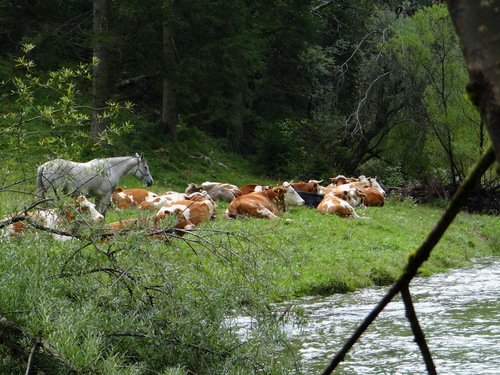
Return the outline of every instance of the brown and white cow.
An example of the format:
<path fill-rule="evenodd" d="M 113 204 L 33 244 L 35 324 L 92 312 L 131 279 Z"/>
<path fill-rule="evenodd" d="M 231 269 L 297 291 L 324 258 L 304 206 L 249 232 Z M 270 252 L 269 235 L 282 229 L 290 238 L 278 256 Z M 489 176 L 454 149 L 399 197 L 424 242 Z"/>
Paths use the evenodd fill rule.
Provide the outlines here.
<path fill-rule="evenodd" d="M 106 227 L 110 233 L 121 231 L 135 229 L 161 229 L 165 226 L 165 222 L 170 227 L 177 229 L 176 234 L 183 235 L 186 231 L 193 230 L 199 223 L 213 219 L 216 215 L 216 203 L 206 194 L 194 193 L 190 195 L 190 199 L 182 199 L 175 202 L 162 206 L 152 218 L 132 218 L 124 219 L 107 224 Z"/>
<path fill-rule="evenodd" d="M 384 203 L 385 199 L 383 194 L 378 190 L 374 187 L 369 186 L 371 187 L 360 188 L 364 195 L 363 202 L 364 205 L 368 207 L 380 207 L 384 206 Z"/>
<path fill-rule="evenodd" d="M 154 193 L 145 189 L 124 189 L 120 187 L 116 187 L 112 194 L 111 200 L 113 205 L 119 210 L 131 208 L 140 206 L 143 201 L 157 197 L 157 194 Z"/>
<path fill-rule="evenodd" d="M 13 235 L 23 233 L 31 223 L 50 229 L 68 232 L 72 232 L 72 226 L 77 222 L 89 223 L 92 222 L 104 222 L 104 216 L 95 209 L 95 204 L 89 201 L 83 194 L 75 198 L 75 205 L 66 205 L 61 209 L 43 209 L 20 213 L 12 215 L 8 219 L 14 222 L 6 227 L 6 234 Z M 60 241 L 65 241 L 71 239 L 72 237 L 55 233 L 51 233 L 53 238 Z"/>
<path fill-rule="evenodd" d="M 248 194 L 254 192 L 261 192 L 272 187 L 264 185 L 257 184 L 251 183 L 253 184 L 248 184 L 243 186 L 239 188 L 240 195 L 243 195 Z"/>
<path fill-rule="evenodd" d="M 361 189 L 372 187 L 378 191 L 385 197 L 386 193 L 380 184 L 375 177 L 368 177 L 361 175 L 357 178 L 352 177 L 348 178 L 342 175 L 339 175 L 333 178 L 330 178 L 330 184 L 325 188 L 330 189 L 342 185 L 349 185 L 356 188 Z"/>
<path fill-rule="evenodd" d="M 339 198 L 344 200 L 348 202 L 351 206 L 356 207 L 362 205 L 364 201 L 365 195 L 362 189 L 354 187 L 350 184 L 343 184 L 338 186 L 328 187 L 320 187 L 320 193 L 325 195 L 332 194 Z"/>
<path fill-rule="evenodd" d="M 332 191 L 326 195 L 316 208 L 318 212 L 324 213 L 335 214 L 342 217 L 348 217 L 361 218 L 355 211 L 353 207 L 345 200 L 336 196 Z"/>
<path fill-rule="evenodd" d="M 147 210 L 157 210 L 163 206 L 171 204 L 177 201 L 182 199 L 186 199 L 187 194 L 169 191 L 161 195 L 157 195 L 156 197 L 148 198 L 140 204 L 140 209 Z"/>
<path fill-rule="evenodd" d="M 370 185 L 370 186 L 377 190 L 380 194 L 385 197 L 386 193 L 385 191 L 377 180 L 376 177 L 372 177 L 368 178 Z"/>
<path fill-rule="evenodd" d="M 226 210 L 225 215 L 230 218 L 236 218 L 244 216 L 274 219 L 278 218 L 283 212 L 292 206 L 304 205 L 304 201 L 293 188 L 291 184 L 286 181 L 283 185 L 260 192 L 255 192 L 240 196 L 231 202 Z"/>
<path fill-rule="evenodd" d="M 205 191 L 188 194 L 169 191 L 164 194 L 152 199 L 149 199 L 141 203 L 140 208 L 144 210 L 157 210 L 164 206 L 170 205 L 180 200 L 202 201 L 207 200 L 211 200 L 214 205 L 215 203 L 211 198 L 209 194 Z"/>
<path fill-rule="evenodd" d="M 313 193 L 317 194 L 319 191 L 320 183 L 324 180 L 310 180 L 307 182 L 300 181 L 298 182 L 292 182 L 291 185 L 297 190 L 302 192 L 306 192 Z"/>
<path fill-rule="evenodd" d="M 235 198 L 240 195 L 241 195 L 237 186 L 232 184 L 227 183 L 211 182 L 207 181 L 199 185 L 192 183 L 188 184 L 185 190 L 185 193 L 188 194 L 195 192 L 207 191 L 207 192 L 213 200 L 219 200 L 223 201 L 230 202 Z"/>
<path fill-rule="evenodd" d="M 166 218 L 170 217 L 174 217 L 176 221 L 175 226 L 176 229 L 180 229 L 185 231 L 194 229 L 200 223 L 214 219 L 216 215 L 216 205 L 213 200 L 209 199 L 203 200 L 181 200 L 169 205 L 161 207 L 154 217 L 153 220 L 155 227 L 160 227 L 161 221 Z"/>
<path fill-rule="evenodd" d="M 350 177 L 349 178 L 344 176 L 345 175 L 338 175 L 335 177 L 333 177 L 329 179 L 330 181 L 330 185 L 326 186 L 330 188 L 332 187 L 359 181 L 359 179 L 358 178 Z"/>

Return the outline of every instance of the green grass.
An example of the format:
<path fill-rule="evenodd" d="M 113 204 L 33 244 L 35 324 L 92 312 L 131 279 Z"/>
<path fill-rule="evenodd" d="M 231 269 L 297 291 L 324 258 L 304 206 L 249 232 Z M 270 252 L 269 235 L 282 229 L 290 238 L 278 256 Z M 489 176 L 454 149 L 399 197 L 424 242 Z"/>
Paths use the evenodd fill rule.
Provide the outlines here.
<path fill-rule="evenodd" d="M 279 299 L 311 294 L 325 294 L 350 291 L 367 286 L 388 284 L 397 278 L 406 263 L 406 258 L 419 247 L 445 209 L 414 204 L 410 201 L 388 200 L 384 207 L 359 209 L 359 213 L 369 219 L 347 219 L 332 215 L 319 214 L 313 209 L 301 206 L 285 213 L 282 220 L 272 221 L 254 219 L 238 220 L 229 220 L 222 217 L 227 204 L 219 203 L 219 215 L 215 221 L 201 225 L 195 235 L 227 238 L 226 242 L 219 238 L 219 246 L 228 247 L 235 246 L 227 233 L 252 238 L 243 246 L 240 242 L 234 251 L 253 251 L 271 250 L 276 253 L 275 259 L 269 259 L 269 251 L 262 261 L 269 264 L 275 262 L 274 282 L 280 285 Z M 172 144 L 169 150 L 152 150 L 148 156 L 156 183 L 150 189 L 160 194 L 168 190 L 183 191 L 188 183 L 208 180 L 228 182 L 241 185 L 251 182 L 275 185 L 281 181 L 256 176 L 249 160 L 223 151 L 223 147 L 215 139 L 204 142 Z M 461 213 L 453 224 L 420 271 L 423 276 L 455 267 L 466 267 L 474 257 L 500 254 L 500 228 L 498 217 Z M 6 191 L 0 191 L 0 215 L 4 215 L 20 209 L 29 203 L 34 186 L 32 177 Z M 31 177 L 37 163 L 31 163 L 16 169 L 17 173 L 4 174 L 6 185 L 25 176 Z M 118 212 L 110 210 L 107 217 L 107 222 L 129 217 L 150 215 L 153 213 L 131 210 Z M 125 187 L 142 187 L 141 182 L 128 175 L 119 184 Z M 208 155 L 212 161 L 211 165 L 207 164 L 192 155 Z M 257 256 L 255 262 L 261 261 Z"/>
<path fill-rule="evenodd" d="M 427 206 L 418 206 L 406 201 L 389 200 L 383 208 L 367 208 L 358 210 L 360 214 L 369 219 L 347 219 L 332 215 L 321 214 L 310 208 L 298 207 L 284 214 L 283 220 L 273 221 L 253 219 L 239 220 L 219 219 L 201 226 L 200 230 L 246 231 L 261 238 L 263 244 L 275 248 L 278 254 L 277 267 L 281 267 L 279 280 L 283 287 L 296 296 L 352 291 L 358 288 L 376 285 L 385 285 L 393 281 L 399 276 L 405 265 L 408 255 L 415 251 L 424 240 L 441 215 L 443 210 Z M 442 239 L 420 271 L 421 275 L 426 276 L 436 272 L 442 272 L 451 268 L 468 266 L 472 258 L 480 256 L 500 255 L 499 237 L 500 231 L 499 218 L 492 216 L 472 215 L 461 213 Z"/>
<path fill-rule="evenodd" d="M 315 210 L 307 207 L 297 207 L 284 214 L 282 219 L 273 221 L 251 218 L 240 220 L 224 218 L 225 203 L 218 203 L 218 218 L 211 222 L 201 224 L 195 235 L 187 235 L 186 238 L 197 236 L 224 237 L 229 233 L 239 237 L 248 237 L 248 245 L 235 247 L 235 251 L 252 251 L 265 253 L 257 262 L 275 263 L 271 267 L 275 281 L 280 284 L 280 290 L 283 295 L 278 299 L 315 294 L 327 294 L 350 291 L 374 285 L 387 285 L 398 277 L 406 264 L 407 257 L 419 247 L 438 220 L 444 209 L 418 205 L 409 202 L 389 199 L 384 207 L 358 209 L 359 214 L 368 219 L 349 219 L 319 213 Z M 460 213 L 420 271 L 423 277 L 452 268 L 468 266 L 472 258 L 500 254 L 500 226 L 498 217 Z M 109 213 L 108 221 L 145 214 L 135 210 Z M 232 242 L 220 240 L 219 246 L 226 248 Z"/>
<path fill-rule="evenodd" d="M 259 368 L 262 373 L 277 374 L 292 373 L 283 355 L 279 321 L 268 306 L 270 302 L 289 300 L 299 296 L 352 291 L 364 287 L 389 284 L 399 276 L 409 255 L 417 249 L 442 214 L 443 208 L 416 205 L 411 202 L 389 199 L 384 207 L 358 209 L 358 214 L 369 219 L 349 219 L 319 213 L 309 207 L 295 207 L 278 220 L 249 219 L 237 220 L 224 218 L 225 203 L 218 203 L 218 217 L 181 238 L 150 238 L 141 229 L 104 241 L 94 235 L 100 229 L 81 227 L 82 238 L 59 243 L 44 233 L 30 232 L 16 238 L 0 237 L 0 314 L 23 328 L 29 337 L 40 337 L 47 341 L 71 367 L 86 373 L 147 373 L 156 369 L 158 373 L 185 373 L 187 368 L 194 373 L 232 374 L 246 372 L 242 369 Z M 147 154 L 155 181 L 152 190 L 159 193 L 169 190 L 183 191 L 188 183 L 209 180 L 228 182 L 240 185 L 252 182 L 275 184 L 283 181 L 259 177 L 249 160 L 224 152 L 216 140 L 168 146 L 168 152 L 154 148 Z M 500 254 L 500 226 L 498 217 L 460 213 L 420 271 L 422 276 L 470 265 L 473 258 Z M 33 153 L 25 163 L 17 156 L 7 161 L 1 171 L 0 217 L 29 205 L 33 201 L 34 173 L 37 165 L 45 160 Z M 235 313 L 251 316 L 259 322 L 259 331 L 243 345 L 225 325 L 226 318 Z M 108 212 L 107 222 L 129 217 L 146 216 L 153 213 L 131 210 Z M 18 373 L 23 371 L 26 363 L 1 359 L 0 373 Z M 65 372 L 52 368 L 54 362 L 44 358 L 38 365 L 48 373 Z M 127 177 L 119 184 L 124 187 L 142 187 L 141 183 L 132 177 Z M 212 161 L 211 166 L 189 155 L 208 155 Z M 29 339 L 25 337 L 25 351 L 30 352 Z M 276 351 L 280 352 L 280 360 L 276 361 Z"/>

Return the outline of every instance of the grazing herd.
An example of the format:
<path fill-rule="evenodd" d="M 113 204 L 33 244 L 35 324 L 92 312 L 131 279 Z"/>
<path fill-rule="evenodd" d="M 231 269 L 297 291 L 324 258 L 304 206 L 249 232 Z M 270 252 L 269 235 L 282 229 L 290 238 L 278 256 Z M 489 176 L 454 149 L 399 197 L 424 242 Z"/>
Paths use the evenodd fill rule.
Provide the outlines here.
<path fill-rule="evenodd" d="M 172 191 L 158 194 L 145 189 L 125 189 L 117 186 L 121 177 L 129 173 L 150 186 L 153 181 L 146 162 L 142 156 L 137 154 L 130 157 L 98 159 L 85 163 L 76 163 L 59 159 L 42 165 L 38 169 L 38 185 L 37 194 L 41 199 L 50 188 L 76 197 L 74 206 L 61 209 L 40 209 L 20 212 L 2 219 L 5 234 L 13 235 L 23 232 L 31 226 L 48 228 L 55 239 L 62 240 L 69 240 L 72 229 L 82 221 L 89 221 L 103 223 L 109 205 L 116 210 L 132 209 L 155 212 L 100 225 L 102 232 L 111 235 L 121 231 L 139 228 L 158 229 L 173 228 L 178 235 L 182 235 L 203 222 L 213 220 L 217 215 L 217 201 L 227 202 L 227 208 L 224 213 L 224 217 L 236 219 L 246 217 L 277 219 L 287 210 L 295 206 L 307 205 L 314 208 L 321 213 L 338 215 L 342 217 L 360 218 L 354 208 L 362 206 L 384 206 L 385 192 L 375 178 L 361 176 L 357 178 L 350 178 L 340 175 L 330 179 L 330 184 L 322 187 L 323 180 L 314 180 L 295 182 L 286 182 L 274 187 L 254 183 L 239 187 L 231 183 L 205 182 L 199 185 L 190 182 L 183 193 Z M 95 197 L 96 204 L 91 203 L 84 194 Z"/>

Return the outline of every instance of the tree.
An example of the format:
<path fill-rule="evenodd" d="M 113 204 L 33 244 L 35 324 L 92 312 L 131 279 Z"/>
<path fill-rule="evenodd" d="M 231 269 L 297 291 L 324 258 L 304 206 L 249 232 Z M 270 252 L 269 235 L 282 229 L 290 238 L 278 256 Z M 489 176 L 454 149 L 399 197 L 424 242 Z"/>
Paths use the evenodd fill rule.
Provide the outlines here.
<path fill-rule="evenodd" d="M 92 92 L 92 101 L 93 105 L 92 116 L 92 122 L 90 135 L 92 140 L 96 143 L 101 143 L 100 136 L 109 125 L 109 121 L 106 117 L 105 110 L 106 102 L 109 98 L 109 57 L 107 41 L 109 26 L 110 0 L 93 0 L 93 34 L 94 38 L 93 49 L 93 69 Z"/>
<path fill-rule="evenodd" d="M 479 109 L 482 117 L 486 124 L 494 147 L 497 162 L 500 163 L 500 73 L 500 68 L 498 64 L 500 51 L 498 36 L 500 31 L 498 22 L 497 11 L 498 3 L 494 2 L 479 3 L 456 0 L 448 1 L 449 11 L 455 27 L 456 32 L 460 39 L 463 54 L 466 62 L 469 75 L 469 82 L 467 86 L 467 90 L 472 101 Z M 497 171 L 500 175 L 500 164 L 497 164 Z"/>
<path fill-rule="evenodd" d="M 177 140 L 177 104 L 175 89 L 174 90 L 175 82 L 175 41 L 172 34 L 171 26 L 172 22 L 171 20 L 175 1 L 167 0 L 163 6 L 162 36 L 163 48 L 163 70 L 162 68 L 163 83 L 161 125 L 164 130 L 167 139 L 174 142 Z"/>
<path fill-rule="evenodd" d="M 444 6 L 436 5 L 416 12 L 414 16 L 399 20 L 394 29 L 394 37 L 390 40 L 389 50 L 393 57 L 393 67 L 403 73 L 400 77 L 404 86 L 403 96 L 415 104 L 407 109 L 408 113 L 421 124 L 426 126 L 419 128 L 426 141 L 422 151 L 434 170 L 456 188 L 477 156 L 482 139 L 478 139 L 475 130 L 480 124 L 479 118 L 473 107 L 463 98 L 463 89 L 466 79 L 466 72 L 460 56 L 458 42 L 452 28 L 448 13 Z"/>

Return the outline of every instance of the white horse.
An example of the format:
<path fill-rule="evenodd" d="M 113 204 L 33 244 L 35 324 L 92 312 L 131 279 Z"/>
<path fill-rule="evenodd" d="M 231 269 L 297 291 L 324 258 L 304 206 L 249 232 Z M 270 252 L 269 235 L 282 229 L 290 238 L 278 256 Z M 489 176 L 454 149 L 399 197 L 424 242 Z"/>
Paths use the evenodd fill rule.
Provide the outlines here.
<path fill-rule="evenodd" d="M 146 161 L 144 157 L 136 153 L 134 156 L 118 157 L 99 159 L 95 159 L 85 163 L 80 163 L 62 159 L 57 159 L 44 163 L 38 168 L 37 175 L 37 195 L 43 198 L 50 188 L 57 194 L 59 190 L 66 194 L 77 196 L 81 194 L 87 194 L 95 198 L 96 209 L 104 216 L 110 203 L 110 199 L 113 191 L 123 176 L 130 173 L 140 180 L 144 181 L 148 187 L 153 184 L 153 179 L 151 175 Z"/>

